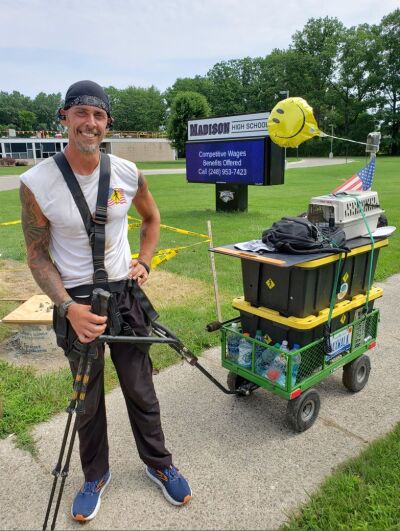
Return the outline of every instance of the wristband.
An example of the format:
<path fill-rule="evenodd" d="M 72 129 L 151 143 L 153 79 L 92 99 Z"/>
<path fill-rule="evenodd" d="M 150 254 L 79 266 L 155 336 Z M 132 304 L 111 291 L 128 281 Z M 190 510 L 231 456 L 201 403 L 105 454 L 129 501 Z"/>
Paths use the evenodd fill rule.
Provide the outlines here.
<path fill-rule="evenodd" d="M 151 273 L 150 272 L 150 266 L 142 260 L 141 259 L 137 259 L 137 262 L 143 266 L 146 270 L 147 274 Z"/>

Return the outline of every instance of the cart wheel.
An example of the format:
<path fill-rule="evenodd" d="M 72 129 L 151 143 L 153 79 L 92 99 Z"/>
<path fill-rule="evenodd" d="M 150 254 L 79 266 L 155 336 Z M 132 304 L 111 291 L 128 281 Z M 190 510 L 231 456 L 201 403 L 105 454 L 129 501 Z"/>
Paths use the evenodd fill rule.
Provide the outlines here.
<path fill-rule="evenodd" d="M 358 392 L 364 388 L 368 381 L 371 368 L 370 358 L 366 355 L 362 355 L 351 362 L 347 364 L 343 367 L 343 375 L 342 380 L 345 387 L 350 391 L 354 392 Z"/>
<path fill-rule="evenodd" d="M 242 393 L 247 397 L 254 389 L 258 387 L 250 382 L 246 379 L 239 375 L 233 372 L 229 372 L 227 378 L 227 386 L 230 391 L 236 391 L 243 386 L 247 392 Z"/>
<path fill-rule="evenodd" d="M 314 389 L 309 389 L 296 398 L 288 402 L 286 417 L 289 423 L 294 430 L 298 432 L 302 432 L 310 428 L 315 421 L 318 415 L 320 407 L 320 400 L 319 393 Z"/>

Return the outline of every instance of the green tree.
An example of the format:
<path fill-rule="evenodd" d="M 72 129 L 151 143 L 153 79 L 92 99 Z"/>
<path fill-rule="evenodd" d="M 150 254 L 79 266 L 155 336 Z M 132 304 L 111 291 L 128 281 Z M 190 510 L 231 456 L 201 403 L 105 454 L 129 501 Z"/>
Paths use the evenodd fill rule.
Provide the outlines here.
<path fill-rule="evenodd" d="M 299 96 L 306 99 L 310 97 L 313 89 L 313 82 L 311 65 L 313 61 L 312 57 L 305 53 L 300 53 L 292 49 L 284 50 L 274 49 L 263 61 L 258 86 L 259 94 L 259 98 L 263 103 L 264 109 L 271 110 L 280 99 L 285 96 L 279 93 L 284 91 L 288 91 L 290 96 Z"/>
<path fill-rule="evenodd" d="M 37 118 L 35 113 L 25 110 L 20 110 L 22 111 L 18 111 L 18 129 L 22 131 L 32 131 Z"/>
<path fill-rule="evenodd" d="M 398 155 L 400 152 L 400 50 L 400 9 L 397 9 L 383 18 L 378 28 L 380 49 L 378 56 L 380 68 L 379 68 L 381 99 L 379 106 L 378 118 L 382 121 L 383 146 L 387 145 L 388 152 L 393 155 Z"/>
<path fill-rule="evenodd" d="M 210 90 L 209 101 L 214 115 L 228 115 L 244 113 L 265 111 L 265 103 L 260 96 L 260 79 L 263 63 L 263 58 L 251 58 L 247 57 L 242 59 L 223 61 L 216 64 L 207 72 L 207 77 L 211 83 Z"/>
<path fill-rule="evenodd" d="M 173 85 L 164 91 L 163 97 L 165 98 L 168 109 L 170 109 L 175 98 L 178 92 L 196 92 L 205 96 L 208 101 L 210 97 L 211 87 L 211 81 L 206 77 L 200 76 L 198 75 L 193 78 L 178 78 Z"/>
<path fill-rule="evenodd" d="M 178 151 L 178 156 L 184 156 L 185 152 L 185 143 L 187 139 L 187 134 L 188 120 L 205 117 L 210 115 L 211 111 L 210 107 L 204 95 L 194 92 L 178 92 L 172 103 L 171 110 L 167 125 L 167 133 L 173 145 Z"/>
<path fill-rule="evenodd" d="M 376 107 L 378 99 L 379 80 L 377 75 L 378 65 L 375 33 L 374 28 L 364 24 L 346 30 L 343 34 L 343 39 L 339 46 L 335 78 L 331 80 L 326 102 L 332 108 L 326 114 L 330 121 L 323 126 L 335 125 L 335 132 L 344 137 L 365 142 L 368 133 L 374 129 L 373 109 Z M 363 154 L 365 150 L 362 146 L 353 145 L 351 151 L 355 153 Z"/>
<path fill-rule="evenodd" d="M 317 19 L 312 18 L 308 21 L 302 30 L 295 32 L 292 38 L 292 42 L 290 49 L 296 53 L 300 54 L 300 59 L 306 64 L 307 68 L 304 72 L 306 82 L 305 87 L 304 96 L 314 109 L 315 114 L 318 121 L 324 118 L 331 104 L 329 100 L 332 86 L 335 82 L 336 70 L 340 45 L 343 41 L 345 30 L 345 26 L 336 18 L 326 17 Z"/>
<path fill-rule="evenodd" d="M 57 93 L 47 94 L 41 91 L 34 99 L 32 109 L 37 117 L 35 125 L 37 129 L 41 129 L 56 130 L 59 124 L 57 117 L 57 110 L 62 106 L 62 100 L 61 93 Z"/>
<path fill-rule="evenodd" d="M 29 111 L 33 111 L 32 106 L 32 101 L 30 98 L 23 95 L 17 91 L 13 91 L 12 93 L 3 92 L 3 90 L 0 94 L 0 124 L 8 124 L 13 123 L 18 125 L 19 122 L 18 117 L 18 112 L 24 110 Z"/>
<path fill-rule="evenodd" d="M 109 86 L 106 90 L 110 98 L 112 113 L 115 121 L 114 126 L 114 130 L 135 131 L 159 131 L 165 122 L 166 107 L 160 91 L 153 86 L 149 88 L 139 88 L 131 86 L 121 90 Z"/>

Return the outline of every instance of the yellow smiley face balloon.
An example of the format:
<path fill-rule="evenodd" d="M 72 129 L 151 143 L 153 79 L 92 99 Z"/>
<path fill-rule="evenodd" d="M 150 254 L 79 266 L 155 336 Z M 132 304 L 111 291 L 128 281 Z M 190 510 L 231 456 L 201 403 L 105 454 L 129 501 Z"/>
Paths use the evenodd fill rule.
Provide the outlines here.
<path fill-rule="evenodd" d="M 315 136 L 325 135 L 319 129 L 316 121 L 313 115 L 313 109 L 305 100 L 299 97 L 291 97 L 281 101 L 273 108 L 267 122 L 269 134 L 273 142 L 282 147 L 296 147 L 303 142 Z"/>

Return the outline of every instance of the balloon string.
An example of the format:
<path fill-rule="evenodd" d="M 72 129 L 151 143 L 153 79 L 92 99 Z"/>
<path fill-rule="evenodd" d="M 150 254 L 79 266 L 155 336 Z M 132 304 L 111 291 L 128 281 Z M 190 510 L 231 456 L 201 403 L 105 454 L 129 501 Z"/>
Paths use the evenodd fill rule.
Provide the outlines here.
<path fill-rule="evenodd" d="M 322 137 L 327 137 L 339 140 L 341 140 L 358 144 L 363 145 L 368 145 L 367 143 L 356 141 L 348 139 L 327 134 L 321 131 L 322 134 L 319 135 Z"/>

